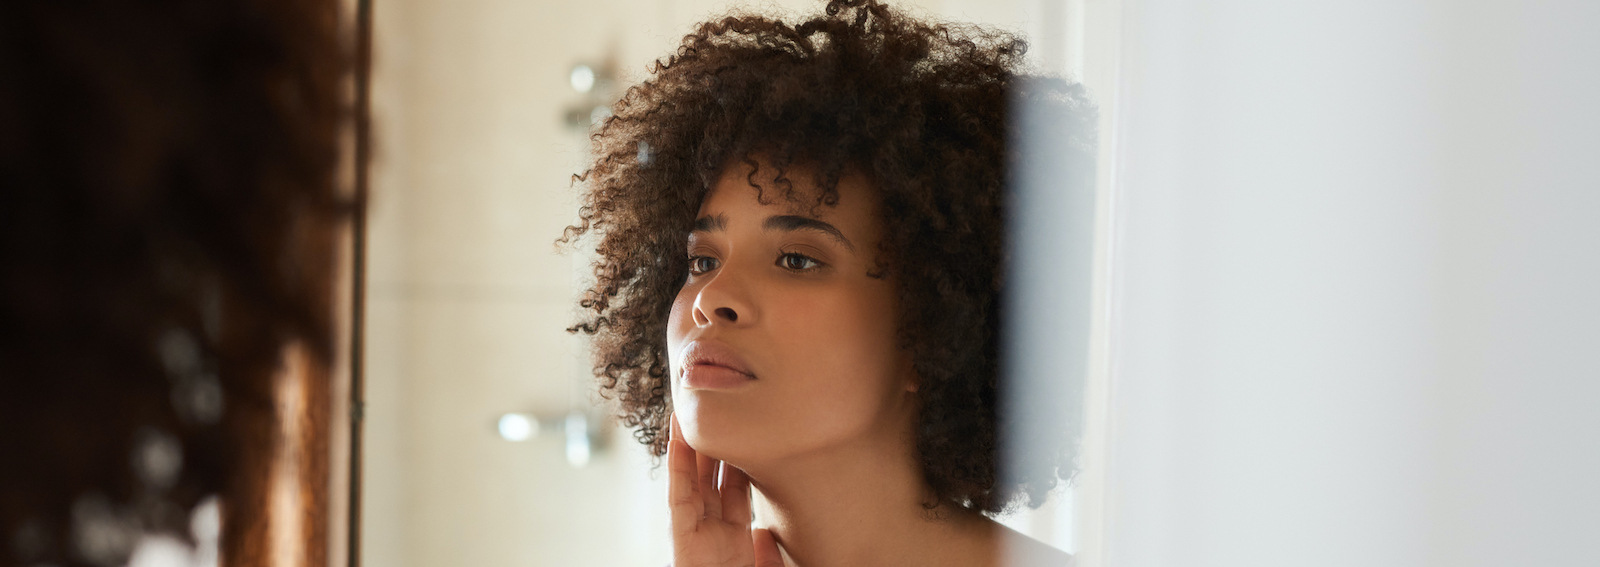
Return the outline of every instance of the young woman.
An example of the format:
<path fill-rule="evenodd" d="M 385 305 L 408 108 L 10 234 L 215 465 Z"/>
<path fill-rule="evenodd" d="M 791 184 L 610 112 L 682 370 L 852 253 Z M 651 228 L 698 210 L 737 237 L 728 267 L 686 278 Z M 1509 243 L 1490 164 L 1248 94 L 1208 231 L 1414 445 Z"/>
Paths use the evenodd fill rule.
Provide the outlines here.
<path fill-rule="evenodd" d="M 639 440 L 668 460 L 675 566 L 689 566 L 796 565 L 995 565 L 1006 548 L 1025 564 L 1066 566 L 1069 556 L 1019 535 L 988 518 L 1022 501 L 1035 506 L 1071 469 L 1069 444 L 1029 471 L 997 472 L 999 311 L 1005 238 L 1008 90 L 1017 84 L 1025 45 L 1007 35 L 974 27 L 919 22 L 872 0 L 834 0 L 819 16 L 796 25 L 758 16 L 731 17 L 701 25 L 645 82 L 630 89 L 594 138 L 597 159 L 588 173 L 580 222 L 567 237 L 598 232 L 596 282 L 580 303 L 588 315 L 574 330 L 595 335 L 597 374 Z M 1079 93 L 1058 82 L 1053 96 L 1069 100 Z"/>

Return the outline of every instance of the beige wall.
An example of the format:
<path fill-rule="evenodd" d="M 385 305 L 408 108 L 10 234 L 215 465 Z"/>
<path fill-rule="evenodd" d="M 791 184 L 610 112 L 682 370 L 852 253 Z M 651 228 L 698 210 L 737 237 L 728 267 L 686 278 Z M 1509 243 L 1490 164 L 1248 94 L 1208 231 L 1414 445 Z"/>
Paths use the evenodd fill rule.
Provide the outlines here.
<path fill-rule="evenodd" d="M 588 406 L 592 396 L 580 343 L 562 330 L 573 318 L 572 300 L 581 260 L 557 253 L 552 243 L 575 215 L 575 194 L 567 180 L 584 162 L 584 137 L 562 125 L 563 108 L 581 99 L 568 84 L 568 70 L 575 63 L 614 57 L 626 77 L 640 78 L 647 63 L 668 51 L 691 25 L 727 4 L 684 0 L 593 0 L 581 2 L 536 2 L 505 0 L 394 0 L 376 3 L 375 136 L 377 147 L 371 227 L 363 556 L 366 565 L 424 567 L 455 565 L 661 565 L 668 560 L 662 483 L 651 476 L 644 453 L 619 431 L 617 441 L 584 469 L 567 465 L 557 439 L 543 437 L 521 443 L 504 442 L 493 430 L 496 417 L 507 411 L 557 411 Z M 932 13 L 1039 34 L 1038 1 L 932 1 L 923 4 Z M 1074 50 L 1041 48 L 1057 71 L 1070 67 Z M 783 5 L 817 10 L 822 3 L 790 1 Z"/>

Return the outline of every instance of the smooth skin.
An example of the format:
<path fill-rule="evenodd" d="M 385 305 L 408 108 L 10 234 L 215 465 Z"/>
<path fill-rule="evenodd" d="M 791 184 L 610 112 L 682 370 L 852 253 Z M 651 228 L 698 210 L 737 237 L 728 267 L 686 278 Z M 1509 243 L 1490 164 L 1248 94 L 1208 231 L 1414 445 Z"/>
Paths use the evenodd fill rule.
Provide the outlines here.
<path fill-rule="evenodd" d="M 1003 541 L 1015 541 L 1042 565 L 1066 565 L 1069 557 L 976 514 L 942 507 L 930 512 L 923 504 L 931 500 L 914 449 L 917 380 L 909 353 L 897 348 L 896 287 L 888 277 L 874 277 L 882 229 L 876 192 L 863 176 L 846 176 L 840 181 L 836 206 L 814 206 L 814 197 L 791 202 L 773 187 L 772 168 L 763 162 L 755 181 L 765 187 L 763 203 L 750 183 L 750 167 L 735 162 L 706 196 L 686 253 L 691 272 L 672 308 L 667 342 L 673 370 L 673 418 L 668 449 L 669 489 L 675 567 L 972 566 L 997 565 Z M 692 376 L 729 375 L 727 368 L 694 364 L 696 342 L 730 354 L 748 381 L 698 381 Z M 791 169 L 787 176 L 802 196 L 817 194 L 807 171 Z"/>

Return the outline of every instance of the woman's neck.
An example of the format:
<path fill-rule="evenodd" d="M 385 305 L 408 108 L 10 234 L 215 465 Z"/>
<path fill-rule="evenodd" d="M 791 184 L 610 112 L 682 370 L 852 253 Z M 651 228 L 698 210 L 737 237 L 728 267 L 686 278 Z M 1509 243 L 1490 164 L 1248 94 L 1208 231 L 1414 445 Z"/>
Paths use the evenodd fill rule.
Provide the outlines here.
<path fill-rule="evenodd" d="M 995 524 L 980 516 L 944 506 L 931 510 L 925 507 L 929 494 L 909 443 L 868 439 L 856 444 L 834 448 L 748 471 L 759 495 L 756 499 L 756 526 L 770 529 L 798 567 L 917 565 L 992 565 L 997 549 Z"/>

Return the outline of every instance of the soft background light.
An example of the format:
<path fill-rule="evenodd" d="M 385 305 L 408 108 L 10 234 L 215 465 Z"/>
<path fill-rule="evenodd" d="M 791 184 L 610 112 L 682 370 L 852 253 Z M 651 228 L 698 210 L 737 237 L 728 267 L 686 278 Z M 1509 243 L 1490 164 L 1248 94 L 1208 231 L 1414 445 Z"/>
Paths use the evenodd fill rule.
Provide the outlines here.
<path fill-rule="evenodd" d="M 590 66 L 580 64 L 573 67 L 570 76 L 570 82 L 574 90 L 580 93 L 589 93 L 594 86 L 596 78 L 594 71 Z"/>
<path fill-rule="evenodd" d="M 497 423 L 497 431 L 504 440 L 516 442 L 525 441 L 537 435 L 539 431 L 539 424 L 537 419 L 527 414 L 517 413 L 508 413 L 501 416 Z"/>

